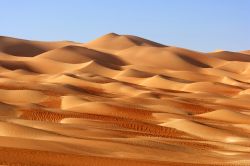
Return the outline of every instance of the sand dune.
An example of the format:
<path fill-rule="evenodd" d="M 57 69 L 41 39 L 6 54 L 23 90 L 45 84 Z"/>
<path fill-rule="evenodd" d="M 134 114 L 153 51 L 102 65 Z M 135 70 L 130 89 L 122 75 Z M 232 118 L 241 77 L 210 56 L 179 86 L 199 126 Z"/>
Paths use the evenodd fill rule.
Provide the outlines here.
<path fill-rule="evenodd" d="M 208 53 L 208 56 L 210 56 L 225 60 L 230 61 L 235 61 L 250 62 L 250 57 L 247 53 L 249 52 L 247 51 L 243 51 L 239 53 L 238 52 L 222 51 L 218 51 L 216 52 Z"/>
<path fill-rule="evenodd" d="M 148 87 L 152 87 L 164 89 L 181 89 L 182 85 L 185 85 L 179 82 L 173 81 L 172 80 L 160 75 L 155 75 L 157 76 L 154 76 L 150 78 L 146 79 L 141 82 L 141 85 L 148 86 Z M 166 86 L 167 85 L 169 86 Z"/>
<path fill-rule="evenodd" d="M 28 90 L 9 90 L 1 89 L 0 91 L 1 95 L 0 100 L 5 102 L 16 103 L 30 103 L 42 101 L 44 97 L 46 96 L 41 93 L 36 91 Z M 15 96 L 15 98 L 12 97 Z"/>
<path fill-rule="evenodd" d="M 220 50 L 215 52 L 205 53 L 172 46 L 167 46 L 136 36 L 111 33 L 86 43 L 77 43 L 68 41 L 50 42 L 44 42 L 18 39 L 0 36 L 0 165 L 49 165 L 53 166 L 66 165 L 78 166 L 87 165 L 98 165 L 167 166 L 245 166 L 250 164 L 250 126 L 249 98 L 250 94 L 250 59 L 249 51 L 233 52 Z"/>
<path fill-rule="evenodd" d="M 161 124 L 163 126 L 174 128 L 186 132 L 190 134 L 204 139 L 217 141 L 228 142 L 239 142 L 244 140 L 245 141 L 249 141 L 249 139 L 245 138 L 245 139 L 235 136 L 226 131 L 211 127 L 200 123 L 196 123 L 191 121 L 180 119 L 182 120 L 178 119 L 177 120 L 173 120 L 169 122 Z"/>
<path fill-rule="evenodd" d="M 248 54 L 249 55 L 250 54 L 250 50 L 245 50 L 240 52 L 241 53 Z"/>
<path fill-rule="evenodd" d="M 150 77 L 154 75 L 153 73 L 149 73 L 147 72 L 141 71 L 134 69 L 126 69 L 120 72 L 119 73 L 117 76 L 131 77 L 140 78 L 145 78 Z"/>
<path fill-rule="evenodd" d="M 108 50 L 121 50 L 136 46 L 145 46 L 160 47 L 164 47 L 164 45 L 158 43 L 145 39 L 136 36 L 128 35 L 119 35 L 114 33 L 110 33 L 90 42 L 84 44 L 84 46 L 86 46 L 92 48 L 103 49 L 107 51 Z"/>
<path fill-rule="evenodd" d="M 198 69 L 199 67 L 203 68 L 204 67 L 209 67 L 208 65 L 201 62 L 190 57 L 183 55 L 177 54 L 165 48 L 152 47 L 142 46 L 136 46 L 115 53 L 125 61 L 131 64 L 135 64 L 149 66 L 156 66 L 159 68 L 164 68 L 176 70 L 191 70 Z M 159 61 L 159 58 L 163 60 Z M 168 63 L 168 62 L 172 62 L 173 63 Z"/>
<path fill-rule="evenodd" d="M 98 51 L 83 47 L 71 45 L 68 46 L 52 50 L 37 56 L 41 57 L 55 60 L 56 61 L 61 61 L 67 63 L 82 63 L 94 60 L 105 65 L 124 65 L 124 62 L 117 57 L 110 54 L 108 54 Z M 62 55 L 65 58 L 61 58 Z"/>
<path fill-rule="evenodd" d="M 0 51 L 4 53 L 16 56 L 25 56 L 23 57 L 35 56 L 44 52 L 57 48 L 65 46 L 75 43 L 66 41 L 54 42 L 46 42 L 34 41 L 19 39 L 8 37 L 0 36 L 0 43 L 1 43 L 0 47 Z"/>
<path fill-rule="evenodd" d="M 212 119 L 224 121 L 235 123 L 241 123 L 246 124 L 250 123 L 250 116 L 246 115 L 236 111 L 226 110 L 217 110 L 215 111 L 214 111 L 198 115 L 198 116 L 210 119 Z"/>

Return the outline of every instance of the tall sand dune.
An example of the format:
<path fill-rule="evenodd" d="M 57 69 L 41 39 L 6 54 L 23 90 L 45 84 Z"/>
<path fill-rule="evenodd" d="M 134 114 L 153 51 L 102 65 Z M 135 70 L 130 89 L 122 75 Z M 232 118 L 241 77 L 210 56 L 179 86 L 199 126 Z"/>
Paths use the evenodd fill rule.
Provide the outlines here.
<path fill-rule="evenodd" d="M 108 50 L 121 50 L 129 48 L 135 46 L 145 46 L 160 47 L 164 47 L 164 45 L 158 43 L 145 39 L 136 36 L 128 35 L 121 35 L 114 33 L 111 33 L 107 34 L 90 42 L 84 44 L 85 46 L 93 48 Z"/>

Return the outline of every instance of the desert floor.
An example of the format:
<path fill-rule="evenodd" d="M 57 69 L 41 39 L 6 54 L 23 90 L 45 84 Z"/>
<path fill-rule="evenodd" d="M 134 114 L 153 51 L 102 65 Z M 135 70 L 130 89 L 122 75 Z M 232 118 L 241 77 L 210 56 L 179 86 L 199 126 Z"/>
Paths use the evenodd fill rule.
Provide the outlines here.
<path fill-rule="evenodd" d="M 0 165 L 27 166 L 86 166 L 171 166 L 250 166 L 250 51 L 235 52 L 223 51 L 218 51 L 207 53 L 199 52 L 177 47 L 167 46 L 134 36 L 110 33 L 87 43 L 78 43 L 69 41 L 51 42 L 44 42 L 25 40 L 0 36 Z"/>

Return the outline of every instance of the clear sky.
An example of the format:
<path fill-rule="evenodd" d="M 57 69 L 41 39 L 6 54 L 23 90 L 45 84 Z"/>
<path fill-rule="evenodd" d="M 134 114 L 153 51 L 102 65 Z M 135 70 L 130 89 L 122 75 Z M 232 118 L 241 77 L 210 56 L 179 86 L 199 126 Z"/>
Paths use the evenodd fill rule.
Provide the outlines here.
<path fill-rule="evenodd" d="M 250 49 L 250 0 L 0 0 L 0 35 L 36 40 L 71 40 L 81 42 L 86 42 L 93 39 L 110 32 L 122 34 L 130 34 L 139 36 L 168 45 L 172 45 L 202 51 L 212 51 L 216 49 L 220 49 L 236 51 Z"/>

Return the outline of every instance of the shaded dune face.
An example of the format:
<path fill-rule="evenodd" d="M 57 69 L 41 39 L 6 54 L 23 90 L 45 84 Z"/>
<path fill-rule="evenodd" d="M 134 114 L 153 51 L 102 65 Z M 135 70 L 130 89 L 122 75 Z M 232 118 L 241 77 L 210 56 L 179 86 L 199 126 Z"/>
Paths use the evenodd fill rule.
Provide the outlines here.
<path fill-rule="evenodd" d="M 46 51 L 45 49 L 39 47 L 35 47 L 34 45 L 29 44 L 25 44 L 19 43 L 21 44 L 17 44 L 10 46 L 5 47 L 2 51 L 5 53 L 17 56 L 26 56 L 28 57 L 37 55 L 42 53 Z"/>
<path fill-rule="evenodd" d="M 67 63 L 78 63 L 87 62 L 92 60 L 96 61 L 100 63 L 106 64 L 121 65 L 125 65 L 125 63 L 120 59 L 110 54 L 98 51 L 88 48 L 82 46 L 78 46 L 71 45 L 56 49 L 46 52 L 45 53 L 38 56 L 39 57 L 46 58 Z M 63 58 L 62 58 L 60 54 L 64 54 Z"/>
<path fill-rule="evenodd" d="M 40 54 L 50 50 L 68 45 L 73 42 L 46 42 L 32 41 L 20 39 L 11 38 L 7 37 L 0 36 L 0 43 L 1 43 L 0 47 L 0 51 L 7 54 L 16 56 L 27 57 L 32 57 Z"/>
<path fill-rule="evenodd" d="M 0 36 L 0 165 L 14 165 L 18 166 L 35 165 L 66 166 L 99 165 L 117 166 L 115 165 L 148 166 L 250 166 L 250 107 L 249 103 L 250 95 L 250 59 L 249 51 L 236 52 L 220 51 L 209 53 L 204 53 L 176 47 L 168 46 L 135 36 L 111 33 L 86 43 L 78 43 L 66 41 L 56 42 L 45 42 L 25 40 Z"/>

